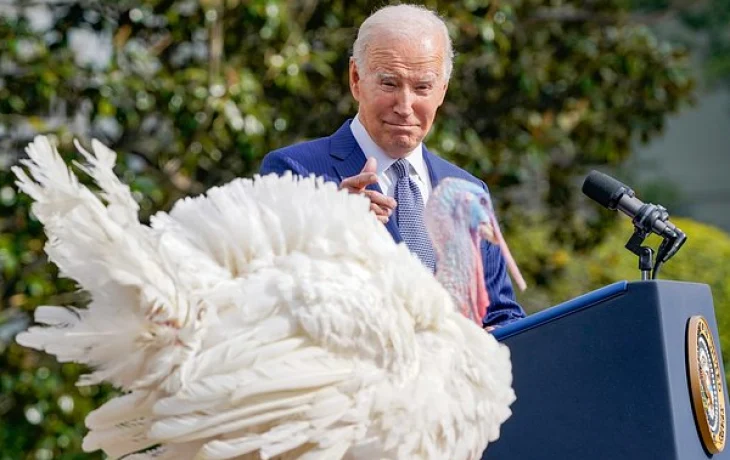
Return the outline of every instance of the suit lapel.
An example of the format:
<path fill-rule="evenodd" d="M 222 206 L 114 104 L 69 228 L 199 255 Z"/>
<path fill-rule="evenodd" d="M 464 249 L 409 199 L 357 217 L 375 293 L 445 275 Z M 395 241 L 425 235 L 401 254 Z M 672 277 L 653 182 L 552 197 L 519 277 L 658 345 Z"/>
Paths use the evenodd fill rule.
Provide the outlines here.
<path fill-rule="evenodd" d="M 349 125 L 351 120 L 347 120 L 330 138 L 330 155 L 333 160 L 333 167 L 340 181 L 348 177 L 354 176 L 360 173 L 366 162 L 366 158 L 359 145 L 353 135 Z M 386 225 L 386 227 L 396 243 L 401 242 L 402 238 L 398 229 L 395 218 L 391 218 Z M 382 193 L 382 190 L 376 182 L 375 184 L 368 185 L 368 189 Z"/>
<path fill-rule="evenodd" d="M 442 163 L 435 155 L 428 151 L 424 144 L 423 148 L 423 152 L 424 160 L 426 164 L 431 182 L 432 188 L 435 190 L 440 180 L 444 178 L 449 176 L 448 172 L 442 167 Z"/>

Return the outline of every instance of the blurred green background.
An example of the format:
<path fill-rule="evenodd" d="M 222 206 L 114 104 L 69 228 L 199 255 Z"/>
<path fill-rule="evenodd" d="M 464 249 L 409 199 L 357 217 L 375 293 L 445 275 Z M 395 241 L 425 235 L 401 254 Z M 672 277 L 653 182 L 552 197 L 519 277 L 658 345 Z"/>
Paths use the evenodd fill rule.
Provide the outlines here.
<path fill-rule="evenodd" d="M 175 200 L 238 177 L 252 175 L 268 150 L 332 132 L 357 111 L 347 85 L 347 62 L 358 23 L 383 2 L 303 0 L 296 2 L 274 0 L 136 1 L 0 1 L 0 368 L 0 460 L 100 458 L 80 453 L 84 414 L 110 396 L 109 387 L 75 388 L 74 381 L 83 370 L 18 346 L 12 337 L 27 326 L 33 308 L 42 304 L 69 304 L 79 299 L 72 282 L 60 278 L 43 256 L 44 235 L 40 226 L 28 213 L 28 198 L 18 194 L 10 171 L 35 133 L 53 133 L 64 155 L 73 155 L 72 139 L 98 138 L 119 153 L 118 174 L 132 186 L 145 220 L 153 211 L 168 209 Z M 421 2 L 440 11 L 448 21 L 457 55 L 447 100 L 427 141 L 430 148 L 473 172 L 491 186 L 509 242 L 531 288 L 518 297 L 530 313 L 617 280 L 638 278 L 637 259 L 622 247 L 632 230 L 628 220 L 586 201 L 579 189 L 586 172 L 595 167 L 627 179 L 636 177 L 637 153 L 645 143 L 662 138 L 669 120 L 692 108 L 702 90 L 726 86 L 730 80 L 730 0 L 712 0 L 698 4 L 665 0 L 616 1 L 528 0 L 498 1 Z M 686 247 L 662 272 L 662 277 L 708 283 L 712 286 L 727 369 L 730 356 L 730 263 L 730 237 L 720 229 L 696 220 L 674 219 L 690 237 Z M 681 191 L 667 182 L 643 181 L 635 187 L 645 201 L 678 202 Z M 692 41 L 660 29 L 668 19 Z"/>

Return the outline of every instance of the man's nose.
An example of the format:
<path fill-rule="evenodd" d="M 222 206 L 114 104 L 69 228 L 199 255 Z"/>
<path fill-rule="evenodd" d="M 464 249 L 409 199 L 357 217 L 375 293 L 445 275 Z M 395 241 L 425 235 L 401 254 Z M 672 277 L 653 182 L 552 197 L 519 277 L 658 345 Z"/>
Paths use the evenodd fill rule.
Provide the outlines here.
<path fill-rule="evenodd" d="M 409 88 L 403 88 L 396 93 L 396 98 L 394 106 L 394 112 L 400 116 L 405 118 L 411 116 L 413 113 L 413 109 L 414 97 Z"/>

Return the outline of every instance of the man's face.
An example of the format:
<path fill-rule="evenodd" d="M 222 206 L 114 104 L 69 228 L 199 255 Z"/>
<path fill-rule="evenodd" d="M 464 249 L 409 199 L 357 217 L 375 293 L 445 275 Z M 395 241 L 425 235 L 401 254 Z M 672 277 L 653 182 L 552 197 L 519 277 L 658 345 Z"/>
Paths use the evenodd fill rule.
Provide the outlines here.
<path fill-rule="evenodd" d="M 358 103 L 361 122 L 375 142 L 392 158 L 402 158 L 415 148 L 424 138 L 430 130 L 438 108 L 443 102 L 448 84 L 443 73 L 444 67 L 444 45 L 440 37 L 425 35 L 414 40 L 407 40 L 385 34 L 371 41 L 367 49 L 365 69 L 358 69 L 353 59 L 350 63 L 350 85 L 353 96 Z"/>

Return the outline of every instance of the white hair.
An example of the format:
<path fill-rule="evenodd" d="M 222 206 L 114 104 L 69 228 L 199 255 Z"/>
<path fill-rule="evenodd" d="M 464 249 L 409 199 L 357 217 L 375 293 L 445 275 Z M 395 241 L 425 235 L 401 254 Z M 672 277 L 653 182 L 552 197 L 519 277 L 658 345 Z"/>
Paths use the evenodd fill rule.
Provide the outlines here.
<path fill-rule="evenodd" d="M 371 42 L 384 32 L 395 33 L 406 38 L 418 38 L 423 37 L 425 33 L 431 32 L 440 33 L 443 40 L 445 53 L 443 75 L 446 81 L 449 80 L 453 66 L 453 46 L 444 20 L 435 12 L 420 5 L 400 4 L 381 8 L 367 18 L 360 26 L 357 37 L 353 45 L 353 57 L 358 69 L 363 72 L 366 68 L 367 49 Z"/>

